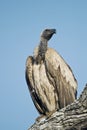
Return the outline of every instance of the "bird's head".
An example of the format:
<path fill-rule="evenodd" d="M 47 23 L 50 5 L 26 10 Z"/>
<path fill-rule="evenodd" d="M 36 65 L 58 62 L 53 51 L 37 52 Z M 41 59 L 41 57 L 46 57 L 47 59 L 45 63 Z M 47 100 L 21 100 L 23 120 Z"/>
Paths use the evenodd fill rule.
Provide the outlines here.
<path fill-rule="evenodd" d="M 52 35 L 56 33 L 56 29 L 45 29 L 41 34 L 41 39 L 47 40 L 47 41 L 51 39 Z"/>

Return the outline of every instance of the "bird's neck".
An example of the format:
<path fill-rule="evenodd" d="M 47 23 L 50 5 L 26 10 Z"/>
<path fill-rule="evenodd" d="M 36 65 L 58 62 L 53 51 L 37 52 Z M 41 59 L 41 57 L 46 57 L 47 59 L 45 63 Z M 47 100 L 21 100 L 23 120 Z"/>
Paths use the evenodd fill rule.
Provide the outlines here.
<path fill-rule="evenodd" d="M 47 44 L 47 39 L 46 39 L 42 37 L 40 39 L 40 43 L 43 42 L 41 43 Z"/>
<path fill-rule="evenodd" d="M 42 54 L 44 51 L 44 55 L 47 50 L 47 46 L 48 44 L 46 39 L 42 38 L 41 37 L 39 46 L 39 50 Z"/>
<path fill-rule="evenodd" d="M 40 41 L 38 53 L 38 57 L 39 55 L 42 61 L 43 60 L 45 59 L 45 54 L 47 50 L 47 44 L 48 46 L 47 41 L 47 40 L 43 38 L 41 38 Z"/>

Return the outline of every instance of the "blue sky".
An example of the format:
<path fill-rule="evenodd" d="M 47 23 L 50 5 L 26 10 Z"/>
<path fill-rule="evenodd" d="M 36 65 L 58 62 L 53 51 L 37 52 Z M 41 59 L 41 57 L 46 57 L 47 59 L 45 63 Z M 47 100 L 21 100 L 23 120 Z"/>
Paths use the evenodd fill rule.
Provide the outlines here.
<path fill-rule="evenodd" d="M 35 1 L 36 0 L 0 0 L 0 79 L 1 77 L 0 84 L 0 130 L 27 130 L 27 128 L 31 126 L 38 114 L 33 104 L 26 84 L 25 77 L 25 65 L 26 59 L 28 55 L 33 55 L 33 51 L 36 45 L 37 46 L 39 42 L 39 38 L 41 31 L 45 28 L 57 28 L 57 34 L 53 36 L 49 42 L 49 46 L 57 50 L 63 57 L 71 67 L 78 82 L 78 97 L 83 89 L 87 81 L 87 62 L 86 58 L 87 54 L 87 0 L 51 0 L 42 0 L 44 1 L 39 0 Z"/>

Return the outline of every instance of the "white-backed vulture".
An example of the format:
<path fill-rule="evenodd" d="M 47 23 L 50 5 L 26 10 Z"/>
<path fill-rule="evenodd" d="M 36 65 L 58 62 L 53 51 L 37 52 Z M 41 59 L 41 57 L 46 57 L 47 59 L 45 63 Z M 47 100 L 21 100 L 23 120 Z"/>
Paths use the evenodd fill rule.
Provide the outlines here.
<path fill-rule="evenodd" d="M 25 72 L 27 84 L 30 91 L 31 96 L 35 106 L 40 114 L 44 114 L 45 115 L 52 111 L 61 109 L 62 108 L 71 103 L 76 99 L 77 91 L 77 82 L 70 67 L 69 66 L 64 60 L 54 49 L 50 48 L 48 48 L 48 42 L 54 33 L 56 33 L 56 29 L 45 29 L 42 33 L 40 38 L 40 42 L 39 46 L 35 48 L 34 53 L 34 55 L 27 58 L 26 65 L 26 74 Z"/>

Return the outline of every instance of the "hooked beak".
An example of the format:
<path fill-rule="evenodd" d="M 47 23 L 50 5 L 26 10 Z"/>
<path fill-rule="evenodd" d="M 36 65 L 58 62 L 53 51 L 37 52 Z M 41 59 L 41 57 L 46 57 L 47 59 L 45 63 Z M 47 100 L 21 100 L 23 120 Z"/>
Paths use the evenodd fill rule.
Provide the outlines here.
<path fill-rule="evenodd" d="M 52 34 L 56 34 L 56 29 L 51 29 L 52 33 Z"/>

